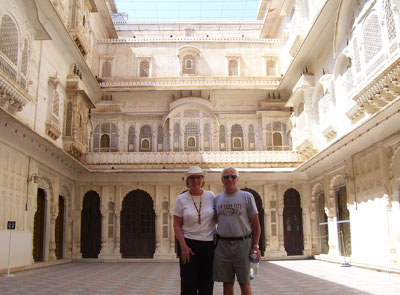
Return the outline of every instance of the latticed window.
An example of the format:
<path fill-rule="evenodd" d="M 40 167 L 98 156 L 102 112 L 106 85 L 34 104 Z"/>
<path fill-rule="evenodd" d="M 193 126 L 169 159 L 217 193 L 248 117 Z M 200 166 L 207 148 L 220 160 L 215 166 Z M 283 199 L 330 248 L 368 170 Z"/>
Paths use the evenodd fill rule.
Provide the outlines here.
<path fill-rule="evenodd" d="M 107 78 L 111 77 L 111 61 L 104 61 L 102 65 L 102 77 L 107 77 Z"/>
<path fill-rule="evenodd" d="M 175 123 L 174 127 L 173 136 L 173 151 L 175 152 L 179 152 L 180 150 L 180 127 L 179 123 Z"/>
<path fill-rule="evenodd" d="M 361 64 L 359 50 L 358 46 L 358 42 L 356 38 L 353 41 L 353 48 L 355 60 L 355 63 L 357 72 L 360 72 L 361 70 Z"/>
<path fill-rule="evenodd" d="M 26 84 L 28 65 L 28 58 L 29 50 L 28 40 L 25 38 L 23 47 L 21 65 L 21 71 L 20 84 L 25 90 L 26 86 Z"/>
<path fill-rule="evenodd" d="M 196 74 L 196 70 L 195 57 L 192 55 L 187 55 L 183 57 L 182 62 L 182 73 L 185 74 L 192 74 L 192 75 Z"/>
<path fill-rule="evenodd" d="M 72 112 L 73 114 L 72 102 L 68 102 L 67 107 L 66 117 L 66 121 L 65 136 L 72 136 Z"/>
<path fill-rule="evenodd" d="M 204 150 L 206 151 L 210 151 L 211 149 L 211 133 L 210 126 L 207 122 L 205 125 L 204 123 Z"/>
<path fill-rule="evenodd" d="M 229 62 L 229 76 L 238 76 L 238 60 L 236 59 L 230 59 Z"/>
<path fill-rule="evenodd" d="M 60 99 L 58 89 L 57 91 L 57 88 L 53 90 L 52 105 L 52 116 L 51 118 L 53 124 L 58 125 L 59 119 L 59 109 Z"/>
<path fill-rule="evenodd" d="M 252 124 L 250 124 L 249 127 L 248 135 L 249 141 L 249 150 L 255 150 L 255 133 L 254 128 Z"/>
<path fill-rule="evenodd" d="M 231 129 L 232 151 L 233 150 L 243 150 L 243 132 L 242 127 L 238 124 L 234 124 Z"/>
<path fill-rule="evenodd" d="M 395 21 L 394 19 L 393 12 L 393 8 L 392 8 L 389 0 L 386 0 L 384 4 L 386 18 L 387 26 L 387 30 L 389 42 L 395 39 L 396 35 Z"/>
<path fill-rule="evenodd" d="M 19 37 L 17 27 L 11 17 L 7 15 L 4 15 L 1 21 L 0 32 L 0 68 L 11 78 L 15 81 L 17 81 L 18 48 L 18 39 Z"/>
<path fill-rule="evenodd" d="M 286 124 L 276 121 L 277 122 L 272 122 L 267 124 L 266 129 L 266 142 L 267 150 L 271 151 L 273 150 L 278 151 L 289 150 L 291 149 L 291 145 L 290 134 L 287 134 L 286 128 Z"/>
<path fill-rule="evenodd" d="M 157 150 L 159 151 L 163 151 L 163 129 L 161 125 L 159 127 L 158 125 L 157 136 Z"/>
<path fill-rule="evenodd" d="M 135 144 L 135 126 L 130 126 L 128 130 L 128 152 L 134 152 Z"/>
<path fill-rule="evenodd" d="M 185 128 L 184 139 L 185 137 L 185 151 L 199 151 L 199 127 L 197 123 L 191 122 L 186 125 Z"/>
<path fill-rule="evenodd" d="M 141 127 L 140 132 L 140 151 L 143 152 L 148 152 L 152 150 L 152 131 L 150 126 L 149 125 L 145 125 Z"/>
<path fill-rule="evenodd" d="M 364 53 L 365 63 L 369 63 L 382 49 L 382 39 L 378 16 L 372 13 L 366 20 L 363 32 L 364 40 Z"/>
<path fill-rule="evenodd" d="M 140 77 L 149 77 L 150 75 L 150 64 L 148 60 L 141 60 L 140 63 Z"/>
<path fill-rule="evenodd" d="M 221 151 L 225 151 L 226 149 L 226 141 L 225 126 L 221 125 L 220 128 L 219 133 L 219 137 L 220 149 Z"/>
<path fill-rule="evenodd" d="M 114 152 L 118 151 L 118 137 L 117 128 L 115 124 L 106 122 L 96 126 L 94 131 L 93 138 L 93 152 Z"/>

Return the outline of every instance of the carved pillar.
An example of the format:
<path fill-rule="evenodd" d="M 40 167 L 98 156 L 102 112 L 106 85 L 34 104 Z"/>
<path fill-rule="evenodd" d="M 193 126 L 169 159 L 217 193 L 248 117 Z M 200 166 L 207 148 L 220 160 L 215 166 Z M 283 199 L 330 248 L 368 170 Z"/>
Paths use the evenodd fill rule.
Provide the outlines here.
<path fill-rule="evenodd" d="M 170 210 L 169 217 L 171 222 L 169 223 L 171 224 L 170 229 L 170 238 L 169 253 L 175 253 L 175 234 L 173 226 L 173 222 L 174 218 L 173 210 Z"/>
<path fill-rule="evenodd" d="M 120 212 L 116 212 L 115 215 L 115 243 L 114 254 L 121 255 L 120 250 Z"/>
<path fill-rule="evenodd" d="M 328 218 L 328 225 L 329 239 L 328 237 L 329 250 L 328 255 L 331 256 L 338 256 L 339 254 L 339 249 L 338 245 L 339 241 L 338 238 L 337 219 L 336 215 L 335 196 L 335 192 L 333 188 L 329 188 L 328 203 L 328 208 L 327 212 Z"/>
<path fill-rule="evenodd" d="M 65 254 L 67 259 L 71 259 L 72 257 L 73 247 L 72 243 L 73 239 L 72 235 L 73 229 L 73 221 L 71 218 L 67 218 L 66 223 L 67 227 L 66 234 L 66 240 L 67 238 L 66 245 L 66 252 Z"/>
<path fill-rule="evenodd" d="M 161 231 L 162 225 L 161 218 L 162 214 L 162 210 L 155 210 L 155 240 L 156 238 L 155 245 L 155 253 L 160 253 L 162 252 L 161 245 L 161 241 L 162 229 Z"/>
<path fill-rule="evenodd" d="M 50 218 L 50 232 L 49 251 L 49 261 L 57 260 L 57 258 L 55 252 L 56 248 L 55 237 L 55 222 L 57 218 L 58 214 L 58 211 L 57 213 L 53 213 Z"/>
<path fill-rule="evenodd" d="M 106 210 L 102 209 L 104 210 L 101 210 L 101 248 L 99 256 L 105 255 L 107 252 L 107 245 L 106 241 L 107 237 L 107 230 L 108 226 L 107 217 L 108 214 Z"/>
<path fill-rule="evenodd" d="M 72 255 L 74 259 L 77 259 L 82 258 L 81 249 L 81 212 L 76 212 L 74 217 L 73 220 L 73 224 L 74 232 L 72 238 L 73 236 L 73 244 L 75 240 L 75 246 L 72 251 L 73 251 Z"/>

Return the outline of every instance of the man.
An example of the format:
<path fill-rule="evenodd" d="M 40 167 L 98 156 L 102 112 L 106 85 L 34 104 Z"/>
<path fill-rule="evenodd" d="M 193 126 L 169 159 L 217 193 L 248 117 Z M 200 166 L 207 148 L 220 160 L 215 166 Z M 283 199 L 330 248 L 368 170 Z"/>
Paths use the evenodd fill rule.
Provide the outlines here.
<path fill-rule="evenodd" d="M 261 253 L 258 247 L 258 243 L 260 236 L 260 225 L 258 217 L 258 213 L 253 195 L 248 192 L 244 191 L 238 189 L 239 173 L 234 167 L 226 167 L 222 172 L 221 180 L 224 186 L 224 192 L 217 195 L 214 200 L 214 204 L 218 220 L 218 224 L 217 231 L 219 239 L 214 255 L 213 274 L 214 281 L 223 282 L 224 295 L 234 295 L 234 288 L 235 274 L 240 287 L 242 295 L 251 295 L 250 276 L 250 253 L 257 250 L 257 260 L 260 261 Z"/>

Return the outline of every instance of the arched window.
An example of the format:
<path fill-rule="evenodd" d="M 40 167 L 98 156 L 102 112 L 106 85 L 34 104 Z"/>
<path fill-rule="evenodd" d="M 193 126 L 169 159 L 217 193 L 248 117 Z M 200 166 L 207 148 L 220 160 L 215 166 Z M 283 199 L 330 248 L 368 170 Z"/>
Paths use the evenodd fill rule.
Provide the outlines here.
<path fill-rule="evenodd" d="M 232 146 L 232 150 L 243 150 L 243 132 L 242 127 L 238 124 L 234 124 L 231 129 Z"/>
<path fill-rule="evenodd" d="M 140 151 L 143 152 L 148 152 L 152 150 L 152 131 L 150 126 L 149 125 L 145 125 L 141 127 L 140 132 L 140 144 L 141 142 Z"/>
<path fill-rule="evenodd" d="M 116 125 L 112 123 L 106 122 L 101 124 L 96 125 L 93 136 L 93 152 L 114 152 L 118 151 L 118 137 Z"/>
<path fill-rule="evenodd" d="M 19 49 L 18 42 L 19 36 L 16 24 L 9 15 L 4 15 L 1 21 L 0 32 L 0 67 L 12 80 L 17 81 L 17 75 L 18 55 Z"/>
<path fill-rule="evenodd" d="M 194 56 L 190 54 L 186 55 L 185 55 L 182 60 L 182 74 L 195 75 L 196 73 L 196 61 Z"/>
<path fill-rule="evenodd" d="M 185 139 L 185 151 L 199 151 L 199 128 L 198 124 L 194 122 L 189 122 L 185 127 L 185 135 L 184 133 Z"/>
<path fill-rule="evenodd" d="M 100 146 L 103 151 L 103 149 L 108 150 L 110 147 L 110 136 L 107 134 L 103 134 L 101 137 L 101 139 Z"/>
<path fill-rule="evenodd" d="M 174 127 L 173 140 L 173 151 L 175 152 L 179 152 L 181 150 L 180 147 L 180 127 L 179 123 L 175 123 Z"/>
<path fill-rule="evenodd" d="M 290 134 L 288 134 L 286 128 L 286 124 L 276 121 L 277 122 L 272 122 L 267 124 L 266 129 L 266 146 L 267 150 L 271 151 L 275 150 L 276 151 L 284 151 L 291 150 L 291 143 Z"/>
<path fill-rule="evenodd" d="M 226 149 L 226 141 L 225 126 L 221 125 L 220 127 L 219 136 L 220 149 L 221 151 L 225 151 Z"/>
<path fill-rule="evenodd" d="M 134 126 L 130 126 L 128 132 L 128 152 L 134 152 L 135 144 L 135 128 Z"/>

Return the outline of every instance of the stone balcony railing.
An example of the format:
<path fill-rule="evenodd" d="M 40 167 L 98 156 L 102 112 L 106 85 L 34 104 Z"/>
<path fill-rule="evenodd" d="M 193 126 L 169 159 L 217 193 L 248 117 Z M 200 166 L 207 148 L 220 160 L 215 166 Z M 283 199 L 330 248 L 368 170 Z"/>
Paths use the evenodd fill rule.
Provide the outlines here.
<path fill-rule="evenodd" d="M 205 168 L 212 167 L 224 167 L 228 165 L 233 165 L 237 167 L 254 168 L 280 168 L 295 167 L 304 161 L 302 156 L 296 152 L 290 151 L 212 151 L 208 152 L 91 152 L 86 155 L 86 164 L 91 168 L 106 168 L 110 166 L 128 168 L 178 168 L 182 167 L 187 168 L 188 165 L 200 165 Z"/>
<path fill-rule="evenodd" d="M 160 89 L 164 90 L 183 89 L 208 89 L 211 87 L 215 89 L 223 89 L 227 88 L 232 89 L 274 89 L 279 85 L 280 77 L 230 77 L 181 77 L 139 78 L 134 78 L 128 81 L 106 81 L 99 83 L 103 90 L 118 90 L 127 89 L 131 90 L 138 89 L 142 90 L 147 89 Z"/>

